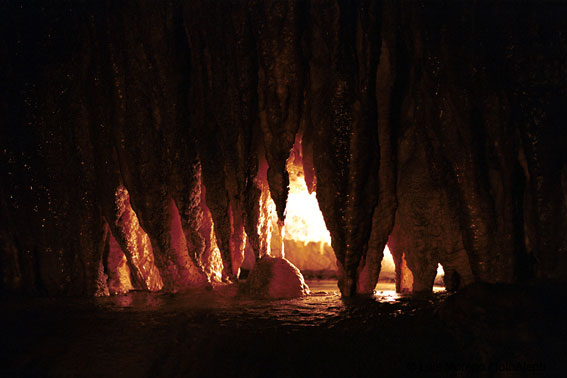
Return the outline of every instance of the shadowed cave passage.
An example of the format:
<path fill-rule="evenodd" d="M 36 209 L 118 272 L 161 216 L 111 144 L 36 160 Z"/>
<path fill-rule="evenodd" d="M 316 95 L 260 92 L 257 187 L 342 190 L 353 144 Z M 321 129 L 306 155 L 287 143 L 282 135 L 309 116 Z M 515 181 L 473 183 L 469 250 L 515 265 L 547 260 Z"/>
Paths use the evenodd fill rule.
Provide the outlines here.
<path fill-rule="evenodd" d="M 375 377 L 380 376 L 497 376 L 524 375 L 560 376 L 565 370 L 565 285 L 567 281 L 567 95 L 567 57 L 566 2 L 552 0 L 511 2 L 506 0 L 449 1 L 339 0 L 137 1 L 5 1 L 0 2 L 0 176 L 0 351 L 2 376 L 94 376 L 98 375 L 177 376 Z M 262 261 L 267 267 L 254 288 L 294 289 L 286 299 L 254 298 L 240 270 L 257 268 Z M 294 198 L 302 198 L 321 211 L 316 232 L 292 226 Z M 336 279 L 309 280 L 310 296 L 298 272 L 277 254 L 319 269 L 333 267 Z M 392 252 L 394 283 L 400 295 L 380 296 L 385 246 Z M 443 265 L 445 292 L 431 292 L 439 264 Z M 308 195 L 295 193 L 295 177 L 303 177 Z"/>

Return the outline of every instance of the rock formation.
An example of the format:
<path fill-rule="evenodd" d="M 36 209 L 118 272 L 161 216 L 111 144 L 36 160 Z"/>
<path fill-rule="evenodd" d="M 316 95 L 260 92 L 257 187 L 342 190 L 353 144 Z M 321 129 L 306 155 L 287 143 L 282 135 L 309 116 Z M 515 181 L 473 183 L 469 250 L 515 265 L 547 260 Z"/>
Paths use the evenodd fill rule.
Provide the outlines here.
<path fill-rule="evenodd" d="M 303 295 L 309 294 L 309 288 L 305 282 L 303 276 L 299 270 L 285 258 L 278 258 L 267 255 L 257 260 L 246 281 L 239 289 L 242 294 L 249 295 L 256 298 L 273 299 L 283 299 L 299 297 Z"/>
<path fill-rule="evenodd" d="M 2 108 L 0 214 L 0 287 L 2 291 L 52 295 L 102 295 L 136 289 L 174 291 L 237 279 L 247 243 L 257 260 L 270 253 L 270 197 L 281 224 L 284 220 L 289 179 L 286 163 L 297 138 L 301 141 L 302 163 L 308 190 L 315 191 L 339 266 L 339 286 L 344 296 L 371 293 L 377 281 L 384 247 L 389 238 L 401 277 L 415 291 L 430 291 L 436 264 L 443 263 L 451 290 L 475 281 L 513 283 L 535 278 L 564 282 L 567 277 L 567 134 L 562 129 L 566 115 L 566 76 L 567 34 L 564 21 L 565 3 L 554 1 L 512 3 L 507 1 L 445 2 L 382 0 L 241 1 L 81 2 L 23 2 L 9 0 L 1 4 Z"/>

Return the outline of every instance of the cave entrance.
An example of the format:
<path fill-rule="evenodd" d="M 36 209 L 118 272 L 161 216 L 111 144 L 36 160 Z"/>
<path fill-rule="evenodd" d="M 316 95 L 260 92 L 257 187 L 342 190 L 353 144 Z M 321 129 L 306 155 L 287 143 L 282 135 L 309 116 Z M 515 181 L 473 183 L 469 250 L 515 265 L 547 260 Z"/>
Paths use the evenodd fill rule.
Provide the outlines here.
<path fill-rule="evenodd" d="M 433 291 L 440 291 L 445 290 L 444 278 L 445 274 L 444 270 L 441 264 L 439 263 L 438 262 L 437 271 L 437 272 L 434 283 Z"/>
<path fill-rule="evenodd" d="M 337 267 L 335 254 L 331 246 L 331 237 L 326 225 L 316 197 L 316 191 L 309 192 L 305 178 L 300 142 L 296 142 L 287 162 L 287 169 L 289 176 L 289 190 L 286 208 L 286 216 L 284 225 L 281 235 L 283 243 L 279 235 L 272 235 L 271 251 L 276 252 L 283 245 L 285 257 L 301 270 L 306 278 L 336 278 Z"/>
<path fill-rule="evenodd" d="M 331 235 L 327 228 L 316 197 L 316 178 L 311 186 L 312 191 L 310 192 L 305 178 L 303 154 L 300 139 L 297 138 L 286 165 L 289 178 L 289 188 L 284 226 L 280 230 L 275 209 L 272 213 L 272 230 L 270 248 L 272 256 L 284 256 L 296 266 L 302 272 L 306 279 L 337 279 L 337 266 L 335 254 L 331 246 Z M 395 294 L 396 281 L 395 264 L 392 254 L 386 244 L 379 277 L 375 291 L 384 291 Z M 445 289 L 443 280 L 444 272 L 442 267 L 439 263 L 434 284 L 433 291 L 440 291 Z"/>
<path fill-rule="evenodd" d="M 392 290 L 391 286 L 396 284 L 395 264 L 393 256 L 387 245 L 385 246 L 378 283 L 375 291 L 384 290 Z M 436 292 L 445 290 L 444 277 L 445 273 L 441 264 L 438 263 L 436 275 L 434 282 L 433 291 Z M 409 293 L 412 285 L 413 279 L 409 270 L 405 270 L 409 272 L 410 276 L 407 277 L 402 274 L 401 281 L 408 281 L 399 283 L 402 288 L 402 293 L 404 293 L 407 289 Z M 405 260 L 404 262 L 401 264 L 405 264 Z"/>

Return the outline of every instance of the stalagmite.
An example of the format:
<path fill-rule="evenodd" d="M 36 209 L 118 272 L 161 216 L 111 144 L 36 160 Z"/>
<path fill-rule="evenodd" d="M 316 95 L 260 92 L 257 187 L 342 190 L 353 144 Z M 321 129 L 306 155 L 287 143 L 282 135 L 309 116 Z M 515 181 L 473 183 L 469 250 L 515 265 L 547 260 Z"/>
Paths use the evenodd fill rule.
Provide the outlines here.
<path fill-rule="evenodd" d="M 257 261 L 248 278 L 247 282 L 242 286 L 241 291 L 246 294 L 256 297 L 270 299 L 281 299 L 298 297 L 304 295 L 309 294 L 309 288 L 305 282 L 301 272 L 292 264 L 284 258 L 277 258 L 266 255 Z"/>

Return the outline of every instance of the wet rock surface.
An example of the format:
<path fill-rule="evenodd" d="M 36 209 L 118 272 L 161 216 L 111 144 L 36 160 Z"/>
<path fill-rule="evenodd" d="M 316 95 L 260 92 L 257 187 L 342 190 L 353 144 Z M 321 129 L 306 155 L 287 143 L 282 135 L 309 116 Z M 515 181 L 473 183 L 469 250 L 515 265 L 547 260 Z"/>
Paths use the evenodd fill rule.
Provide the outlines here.
<path fill-rule="evenodd" d="M 559 351 L 566 346 L 561 318 L 539 317 L 547 311 L 540 306 L 548 301 L 535 301 L 523 291 L 510 287 L 505 295 L 508 299 L 513 292 L 525 311 L 520 315 L 510 312 L 518 303 L 501 304 L 499 297 L 478 302 L 472 291 L 452 299 L 442 292 L 421 300 L 397 296 L 392 285 L 381 285 L 373 298 L 342 301 L 334 281 L 308 281 L 312 295 L 290 300 L 266 301 L 236 296 L 237 288 L 232 285 L 218 287 L 215 291 L 197 290 L 175 295 L 138 292 L 106 298 L 65 300 L 40 298 L 25 303 L 4 299 L 1 313 L 2 337 L 0 348 L 2 359 L 1 373 L 5 376 L 117 376 L 268 377 L 388 377 L 411 376 L 452 377 L 558 376 L 565 363 Z M 481 309 L 491 321 L 481 322 L 478 313 Z M 514 340 L 501 335 L 508 331 L 513 332 Z M 533 371 L 525 370 L 530 363 Z M 508 341 L 499 344 L 500 337 Z"/>

